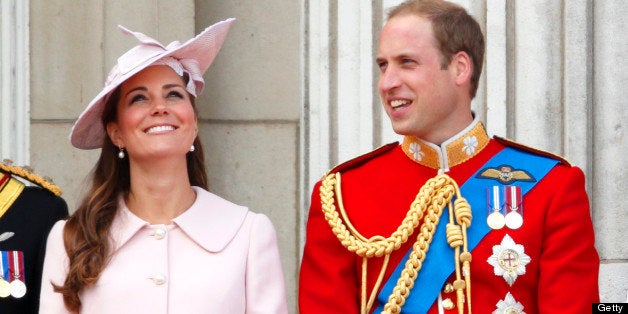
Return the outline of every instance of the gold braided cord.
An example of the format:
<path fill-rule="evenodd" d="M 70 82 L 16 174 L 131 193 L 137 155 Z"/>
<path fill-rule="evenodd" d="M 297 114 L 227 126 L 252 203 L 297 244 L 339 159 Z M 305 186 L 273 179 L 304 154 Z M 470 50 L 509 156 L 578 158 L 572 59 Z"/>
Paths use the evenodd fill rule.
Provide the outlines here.
<path fill-rule="evenodd" d="M 442 178 L 436 177 L 427 181 L 425 185 L 421 188 L 419 194 L 427 187 L 435 191 L 436 196 L 428 200 L 427 214 L 422 225 L 409 257 L 393 291 L 384 307 L 383 313 L 400 313 L 402 307 L 410 293 L 427 253 L 444 207 L 451 201 L 455 192 L 455 187 L 450 184 L 447 184 L 446 175 L 442 175 Z"/>
<path fill-rule="evenodd" d="M 48 190 L 59 197 L 62 193 L 61 189 L 56 185 L 48 178 L 42 177 L 32 172 L 32 169 L 25 167 L 21 167 L 12 165 L 12 161 L 8 159 L 4 159 L 0 164 L 0 171 L 10 173 L 16 175 L 29 181 L 35 183 L 44 188 Z"/>
<path fill-rule="evenodd" d="M 464 260 L 463 272 L 465 279 L 461 281 L 463 289 L 467 290 L 467 299 L 470 299 L 470 276 L 469 272 L 470 254 L 467 249 L 466 228 L 471 224 L 471 213 L 470 206 L 460 195 L 459 189 L 455 181 L 445 174 L 441 174 L 427 181 L 417 195 L 400 226 L 387 238 L 377 236 L 367 239 L 358 232 L 348 219 L 342 200 L 342 194 L 340 190 L 340 173 L 327 175 L 323 180 L 320 189 L 321 205 L 326 220 L 341 243 L 350 251 L 363 258 L 362 271 L 362 290 L 361 313 L 369 313 L 374 301 L 376 293 L 383 279 L 383 275 L 387 266 L 390 254 L 401 247 L 408 239 L 418 225 L 423 216 L 427 213 L 412 249 L 410 256 L 392 293 L 389 297 L 388 303 L 384 307 L 384 313 L 399 313 L 412 288 L 430 245 L 444 207 L 449 205 L 450 221 L 447 227 L 447 235 L 448 243 L 454 248 L 457 279 L 455 283 L 456 288 L 460 286 L 460 261 Z M 365 302 L 366 296 L 366 266 L 368 258 L 385 256 L 385 261 L 369 299 L 369 303 Z M 339 216 L 334 203 L 334 187 L 342 217 Z M 459 312 L 465 300 L 464 295 L 460 296 L 461 289 L 458 293 Z M 451 201 L 455 194 L 456 199 L 452 210 Z M 464 258 L 460 258 L 460 249 L 462 245 Z M 459 226 L 454 224 L 454 213 Z M 471 314 L 470 302 L 467 308 Z"/>
<path fill-rule="evenodd" d="M 472 216 L 471 207 L 465 198 L 459 197 L 454 201 L 454 208 L 457 226 L 456 234 L 459 232 L 461 241 L 449 241 L 449 232 L 448 235 L 448 242 L 455 252 L 457 280 L 454 284 L 457 294 L 458 308 L 459 314 L 462 314 L 466 296 L 466 301 L 468 313 L 471 313 L 471 282 L 470 263 L 472 259 L 471 253 L 468 250 L 467 228 L 471 226 Z M 453 224 L 453 214 L 450 206 L 450 224 Z M 464 286 L 456 287 L 456 282 L 460 282 Z M 463 279 L 458 275 L 461 271 Z M 463 295 L 463 289 L 467 293 Z M 462 253 L 459 252 L 462 248 Z"/>

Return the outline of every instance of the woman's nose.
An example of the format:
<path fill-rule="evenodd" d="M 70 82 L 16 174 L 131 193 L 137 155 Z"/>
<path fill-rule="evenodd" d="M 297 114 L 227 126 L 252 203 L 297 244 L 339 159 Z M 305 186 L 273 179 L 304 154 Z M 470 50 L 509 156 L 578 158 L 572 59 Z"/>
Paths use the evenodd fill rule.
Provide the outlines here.
<path fill-rule="evenodd" d="M 153 115 L 158 115 L 167 113 L 167 107 L 165 102 L 163 99 L 157 98 L 157 99 L 153 101 L 152 112 Z"/>

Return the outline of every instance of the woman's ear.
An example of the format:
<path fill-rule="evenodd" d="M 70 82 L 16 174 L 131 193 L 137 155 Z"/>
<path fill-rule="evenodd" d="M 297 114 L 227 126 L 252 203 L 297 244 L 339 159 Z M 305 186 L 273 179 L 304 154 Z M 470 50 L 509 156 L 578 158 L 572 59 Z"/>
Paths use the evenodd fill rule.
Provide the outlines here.
<path fill-rule="evenodd" d="M 113 144 L 118 147 L 125 147 L 125 146 L 120 136 L 119 128 L 116 122 L 109 122 L 106 127 L 106 131 Z"/>

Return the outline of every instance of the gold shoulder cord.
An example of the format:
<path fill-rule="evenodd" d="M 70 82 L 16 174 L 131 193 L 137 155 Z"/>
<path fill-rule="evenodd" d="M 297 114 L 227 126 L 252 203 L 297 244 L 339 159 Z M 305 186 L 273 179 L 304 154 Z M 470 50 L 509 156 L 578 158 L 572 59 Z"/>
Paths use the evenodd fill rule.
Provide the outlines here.
<path fill-rule="evenodd" d="M 470 269 L 471 255 L 468 249 L 466 230 L 470 225 L 472 220 L 471 209 L 467 201 L 460 194 L 459 187 L 453 179 L 445 174 L 441 174 L 427 181 L 421 188 L 400 226 L 387 238 L 378 235 L 367 239 L 359 233 L 349 221 L 342 201 L 340 173 L 332 173 L 325 177 L 320 188 L 321 205 L 325 218 L 335 235 L 348 250 L 363 258 L 361 286 L 361 313 L 365 314 L 370 312 L 388 264 L 390 254 L 401 247 L 415 230 L 423 216 L 427 213 L 413 246 L 412 251 L 398 281 L 384 308 L 383 313 L 399 313 L 414 284 L 428 250 L 444 207 L 448 205 L 449 221 L 447 225 L 447 241 L 454 250 L 456 280 L 453 285 L 457 292 L 458 310 L 460 314 L 464 313 L 465 293 L 466 289 L 467 310 L 471 314 L 471 286 Z M 377 280 L 368 298 L 368 302 L 366 298 L 367 268 L 368 258 L 384 256 L 384 261 Z M 339 215 L 334 202 L 334 193 L 338 199 Z M 456 199 L 453 205 L 451 201 L 455 194 Z"/>
<path fill-rule="evenodd" d="M 50 178 L 44 178 L 32 172 L 32 170 L 26 167 L 21 167 L 12 165 L 12 161 L 5 158 L 0 164 L 0 171 L 2 171 L 13 174 L 32 182 L 37 184 L 42 187 L 48 190 L 57 196 L 61 196 L 62 192 L 60 188 L 51 182 Z"/>

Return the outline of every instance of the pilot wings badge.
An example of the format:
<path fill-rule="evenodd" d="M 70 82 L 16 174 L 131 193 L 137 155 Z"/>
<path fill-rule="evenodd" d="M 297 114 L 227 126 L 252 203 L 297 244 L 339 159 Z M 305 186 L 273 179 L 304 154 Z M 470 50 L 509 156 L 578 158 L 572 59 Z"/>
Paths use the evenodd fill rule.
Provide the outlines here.
<path fill-rule="evenodd" d="M 536 180 L 531 174 L 524 170 L 520 169 L 515 169 L 511 166 L 507 165 L 502 165 L 495 168 L 489 167 L 482 169 L 476 177 L 486 179 L 492 179 L 497 181 L 503 184 L 511 184 L 518 181 L 527 182 L 535 182 Z"/>

